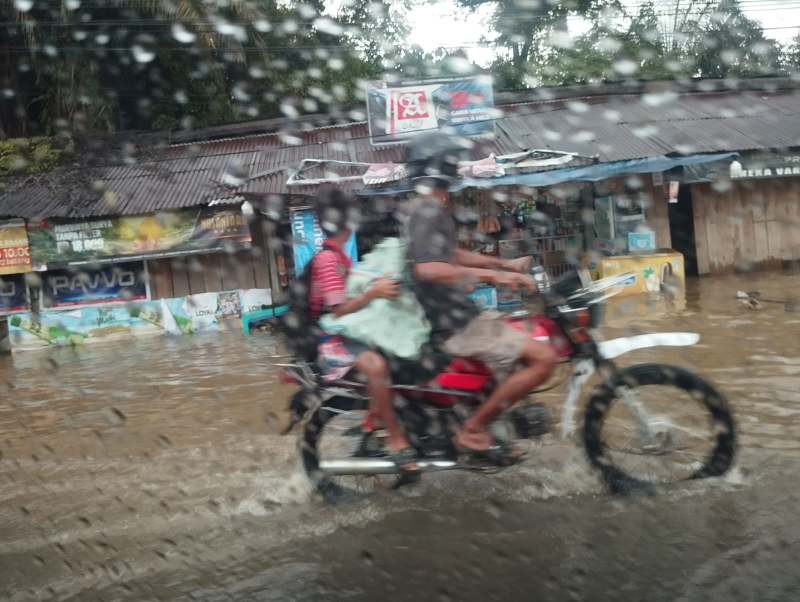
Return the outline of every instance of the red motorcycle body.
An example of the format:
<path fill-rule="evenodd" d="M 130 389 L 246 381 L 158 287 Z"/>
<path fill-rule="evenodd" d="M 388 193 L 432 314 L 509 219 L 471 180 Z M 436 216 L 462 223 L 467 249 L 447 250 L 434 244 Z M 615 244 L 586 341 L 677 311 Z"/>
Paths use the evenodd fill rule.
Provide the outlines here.
<path fill-rule="evenodd" d="M 472 392 L 476 394 L 486 389 L 492 380 L 492 373 L 482 362 L 466 358 L 456 358 L 429 384 L 432 386 L 457 390 L 461 392 Z M 557 325 L 551 320 L 542 316 L 532 315 L 518 318 L 509 318 L 505 320 L 508 325 L 529 335 L 534 339 L 551 345 L 556 351 L 560 357 L 568 357 L 573 351 L 572 345 Z M 457 402 L 462 396 L 436 392 L 432 392 L 425 395 L 427 399 L 438 404 L 451 405 Z"/>

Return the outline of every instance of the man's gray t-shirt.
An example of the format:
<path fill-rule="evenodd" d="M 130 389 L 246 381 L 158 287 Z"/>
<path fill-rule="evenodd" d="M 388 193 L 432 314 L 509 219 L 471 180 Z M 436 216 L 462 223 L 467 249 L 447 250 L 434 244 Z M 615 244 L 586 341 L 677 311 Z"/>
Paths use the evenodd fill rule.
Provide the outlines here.
<path fill-rule="evenodd" d="M 450 262 L 457 248 L 456 227 L 452 215 L 434 197 L 419 197 L 411 201 L 408 224 L 409 244 L 409 254 L 412 264 L 432 262 Z M 416 280 L 415 291 L 432 327 L 431 342 L 437 348 L 458 330 L 467 325 L 471 320 L 479 315 L 480 311 L 476 304 L 469 299 L 465 290 L 460 286 L 425 282 Z"/>

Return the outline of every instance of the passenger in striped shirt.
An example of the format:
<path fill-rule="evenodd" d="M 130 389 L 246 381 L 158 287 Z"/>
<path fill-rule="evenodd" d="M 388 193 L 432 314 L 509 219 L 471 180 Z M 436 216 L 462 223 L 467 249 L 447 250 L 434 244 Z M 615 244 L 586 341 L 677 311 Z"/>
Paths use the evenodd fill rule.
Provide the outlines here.
<path fill-rule="evenodd" d="M 313 259 L 309 297 L 309 306 L 314 319 L 319 320 L 323 313 L 330 312 L 338 317 L 355 312 L 367 306 L 372 300 L 380 298 L 395 299 L 399 293 L 399 285 L 397 281 L 386 278 L 379 279 L 361 296 L 347 300 L 345 293 L 346 278 L 352 263 L 345 253 L 343 247 L 351 235 L 356 212 L 350 197 L 340 190 L 328 188 L 320 191 L 317 196 L 315 209 L 321 226 L 327 237 L 320 252 Z M 415 461 L 419 458 L 398 423 L 391 393 L 391 376 L 386 359 L 379 353 L 357 342 L 339 338 L 336 343 L 343 345 L 356 360 L 353 367 L 367 377 L 367 389 L 372 401 L 387 429 L 387 450 L 392 461 L 403 470 L 413 472 L 419 470 Z M 325 363 L 324 342 L 320 347 L 320 362 Z"/>

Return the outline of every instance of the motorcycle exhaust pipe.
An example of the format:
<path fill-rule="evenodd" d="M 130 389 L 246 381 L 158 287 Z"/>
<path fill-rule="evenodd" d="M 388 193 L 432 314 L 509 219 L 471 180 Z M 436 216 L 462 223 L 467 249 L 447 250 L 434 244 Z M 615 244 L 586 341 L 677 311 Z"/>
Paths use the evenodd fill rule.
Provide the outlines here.
<path fill-rule="evenodd" d="M 379 458 L 354 458 L 347 458 L 324 460 L 320 461 L 319 466 L 320 470 L 329 475 L 334 476 L 363 475 L 400 474 L 401 470 L 390 460 Z M 453 460 L 427 458 L 415 460 L 421 472 L 434 472 L 457 469 L 457 463 Z"/>

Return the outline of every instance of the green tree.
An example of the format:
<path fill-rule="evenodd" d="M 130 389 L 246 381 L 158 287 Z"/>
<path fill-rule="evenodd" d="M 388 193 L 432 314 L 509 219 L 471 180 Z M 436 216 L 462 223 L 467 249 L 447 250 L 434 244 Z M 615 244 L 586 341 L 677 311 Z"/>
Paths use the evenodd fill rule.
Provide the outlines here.
<path fill-rule="evenodd" d="M 529 60 L 538 54 L 537 47 L 546 46 L 565 48 L 571 45 L 567 25 L 567 17 L 574 16 L 597 19 L 603 9 L 615 7 L 621 8 L 620 0 L 567 0 L 556 2 L 521 2 L 517 0 L 457 0 L 458 5 L 471 10 L 476 10 L 487 5 L 494 7 L 492 26 L 497 34 L 493 41 L 497 48 L 505 52 L 505 56 L 495 65 L 502 70 L 501 76 L 505 86 L 512 89 L 523 86 Z"/>
<path fill-rule="evenodd" d="M 700 35 L 694 37 L 690 46 L 690 53 L 696 57 L 697 75 L 708 78 L 720 78 L 732 76 L 746 77 L 779 73 L 781 66 L 781 50 L 777 41 L 766 38 L 761 24 L 747 17 L 742 11 L 739 0 L 722 0 L 715 11 L 701 29 Z"/>

